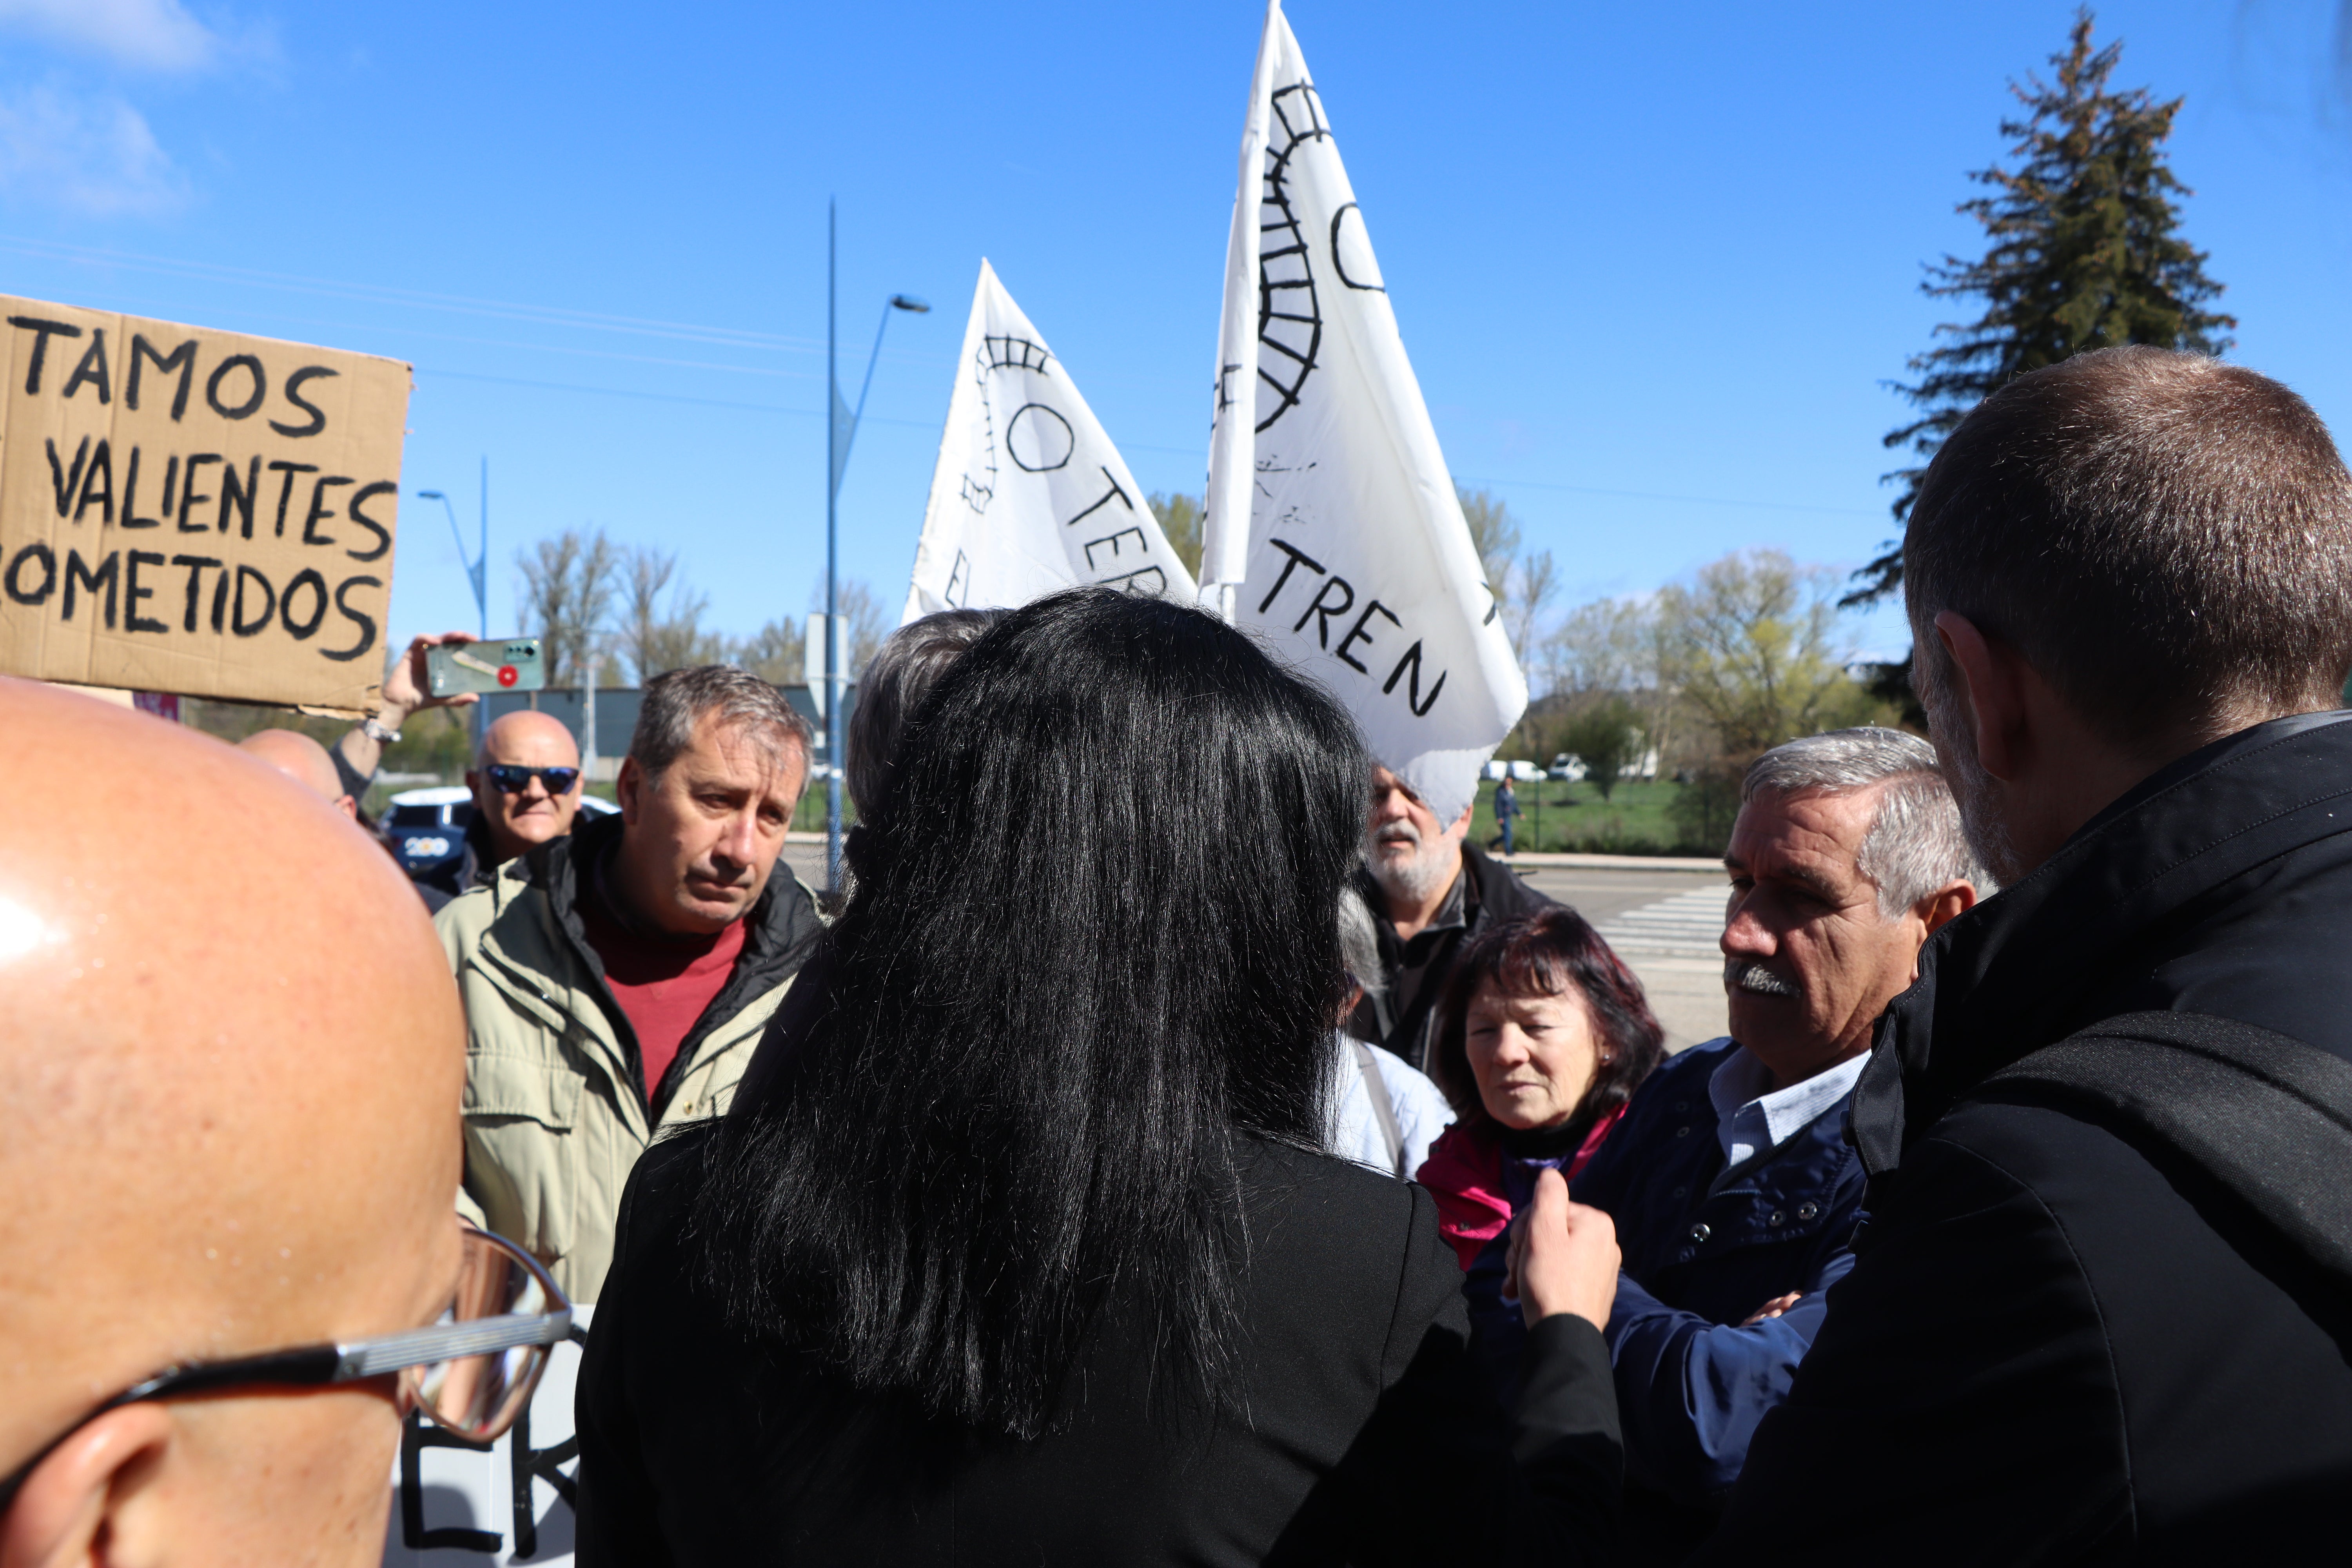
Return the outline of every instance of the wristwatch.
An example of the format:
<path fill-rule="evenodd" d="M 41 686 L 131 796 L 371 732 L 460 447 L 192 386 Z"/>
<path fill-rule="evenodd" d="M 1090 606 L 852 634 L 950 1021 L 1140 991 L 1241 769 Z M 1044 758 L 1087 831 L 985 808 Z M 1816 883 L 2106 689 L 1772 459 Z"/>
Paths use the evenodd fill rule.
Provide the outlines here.
<path fill-rule="evenodd" d="M 362 734 L 383 746 L 397 742 L 401 737 L 401 731 L 395 728 L 387 728 L 371 714 L 363 719 L 361 727 Z"/>

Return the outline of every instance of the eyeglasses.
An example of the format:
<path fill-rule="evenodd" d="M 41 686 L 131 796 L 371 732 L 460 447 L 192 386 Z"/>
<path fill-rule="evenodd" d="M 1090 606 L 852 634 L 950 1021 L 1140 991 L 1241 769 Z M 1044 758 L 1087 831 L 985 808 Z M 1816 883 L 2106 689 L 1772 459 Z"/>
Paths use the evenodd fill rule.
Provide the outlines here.
<path fill-rule="evenodd" d="M 513 764 L 491 764 L 485 771 L 491 783 L 502 793 L 513 794 L 524 791 L 533 775 L 542 779 L 550 795 L 561 795 L 569 792 L 580 777 L 580 768 L 561 766 L 535 768 Z"/>
<path fill-rule="evenodd" d="M 240 1386 L 316 1387 L 398 1374 L 397 1397 L 402 1415 L 416 1410 L 468 1442 L 488 1443 L 508 1431 L 530 1400 L 553 1345 L 568 1337 L 572 1306 L 537 1260 L 505 1238 L 467 1226 L 464 1232 L 461 1270 L 453 1300 L 432 1326 L 347 1343 L 313 1344 L 221 1362 L 190 1363 L 165 1368 L 93 1409 L 0 1482 L 0 1517 L 5 1517 L 24 1480 L 40 1462 L 90 1420 L 129 1405 Z"/>

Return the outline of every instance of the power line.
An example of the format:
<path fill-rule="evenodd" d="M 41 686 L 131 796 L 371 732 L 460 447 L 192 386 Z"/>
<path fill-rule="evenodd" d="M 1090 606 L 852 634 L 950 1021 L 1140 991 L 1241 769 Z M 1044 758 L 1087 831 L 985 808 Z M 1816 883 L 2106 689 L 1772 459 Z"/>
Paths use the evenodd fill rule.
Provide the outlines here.
<path fill-rule="evenodd" d="M 1706 497 L 1582 486 L 1533 480 L 1456 476 L 1458 482 L 1507 488 L 1536 489 L 1606 497 L 1670 501 L 1678 503 L 1799 512 L 1878 517 L 1887 515 L 1881 510 L 1713 497 Z"/>
<path fill-rule="evenodd" d="M 436 378 L 469 381 L 533 389 L 576 393 L 794 416 L 824 418 L 824 411 L 647 391 L 520 378 L 419 367 L 415 371 L 420 379 Z M 868 413 L 859 422 L 929 429 L 933 422 L 893 418 Z"/>
<path fill-rule="evenodd" d="M 813 354 L 823 347 L 819 340 L 734 327 L 702 325 L 366 284 L 354 284 L 278 272 L 0 235 L 0 252 L 202 280 L 276 289 L 360 302 L 425 309 L 559 327 L 647 336 L 771 352 Z M 1457 476 L 1463 482 L 1507 488 L 1755 510 L 1879 517 L 1882 510 L 1670 493 L 1513 479 Z M 799 416 L 823 417 L 823 411 L 645 391 L 446 371 L 419 373 L 499 384 Z M 426 339 L 689 369 L 801 379 L 805 373 L 467 337 L 412 328 L 394 328 Z M 1206 458 L 1203 450 L 1132 442 L 1120 444 L 1129 449 Z M 353 331 L 383 329 L 282 316 L 278 320 Z M 926 428 L 929 423 L 868 416 L 876 423 Z M 932 353 L 905 356 L 934 361 Z"/>

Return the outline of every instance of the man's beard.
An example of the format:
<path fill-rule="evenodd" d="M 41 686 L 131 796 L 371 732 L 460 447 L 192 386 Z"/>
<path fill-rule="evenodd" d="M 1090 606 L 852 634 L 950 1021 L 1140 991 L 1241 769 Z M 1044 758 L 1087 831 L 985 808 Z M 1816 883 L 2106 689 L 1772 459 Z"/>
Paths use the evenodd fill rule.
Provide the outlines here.
<path fill-rule="evenodd" d="M 1425 844 L 1410 823 L 1397 821 L 1374 830 L 1369 837 L 1365 853 L 1366 864 L 1376 881 L 1391 899 L 1418 905 L 1444 890 L 1460 868 L 1453 841 L 1444 834 Z M 1382 852 L 1383 844 L 1412 846 L 1411 857 L 1400 858 Z"/>
<path fill-rule="evenodd" d="M 1972 730 L 1964 722 L 1950 684 L 1937 667 L 1940 649 L 1923 653 L 1915 659 L 1915 688 L 1927 716 L 1930 734 L 1937 742 L 1946 780 L 1958 807 L 1965 837 L 1980 865 L 2000 885 L 2008 886 L 2023 875 L 2023 867 L 2005 824 L 1994 806 L 1997 785 L 1978 759 Z"/>

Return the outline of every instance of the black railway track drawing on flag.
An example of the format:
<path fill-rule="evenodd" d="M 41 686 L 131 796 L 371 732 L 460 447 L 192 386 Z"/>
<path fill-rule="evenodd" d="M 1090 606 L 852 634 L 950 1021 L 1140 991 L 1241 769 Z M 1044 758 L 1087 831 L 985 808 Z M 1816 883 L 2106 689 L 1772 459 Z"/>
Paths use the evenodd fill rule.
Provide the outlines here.
<path fill-rule="evenodd" d="M 1330 132 L 1312 81 L 1303 80 L 1276 90 L 1270 100 L 1271 119 L 1279 131 L 1269 129 L 1261 209 L 1259 271 L 1259 377 L 1276 400 L 1275 407 L 1256 423 L 1255 431 L 1263 433 L 1297 403 L 1318 362 L 1323 330 L 1317 285 L 1307 239 L 1286 189 L 1289 161 L 1296 151 L 1308 142 L 1329 140 Z"/>
<path fill-rule="evenodd" d="M 990 387 L 990 374 L 1002 370 L 1018 370 L 1048 376 L 1053 357 L 1044 345 L 1022 335 L 984 335 L 973 360 L 973 376 L 980 399 L 985 435 L 983 457 L 986 466 L 984 477 L 967 470 L 961 479 L 961 495 L 975 512 L 985 514 L 998 484 L 997 441 Z M 1049 409 L 1043 410 L 1059 422 L 1060 416 Z"/>

